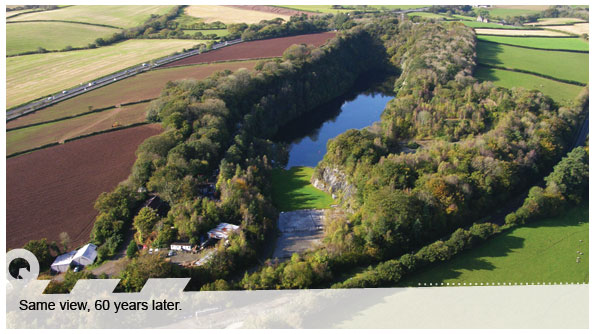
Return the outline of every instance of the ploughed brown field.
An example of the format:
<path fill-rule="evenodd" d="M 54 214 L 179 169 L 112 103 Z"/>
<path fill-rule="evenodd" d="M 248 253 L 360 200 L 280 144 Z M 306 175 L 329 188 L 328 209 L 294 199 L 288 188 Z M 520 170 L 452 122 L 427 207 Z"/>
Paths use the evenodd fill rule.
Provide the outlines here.
<path fill-rule="evenodd" d="M 11 158 L 6 160 L 7 180 L 7 249 L 22 247 L 29 240 L 45 238 L 59 242 L 60 232 L 67 232 L 71 239 L 71 248 L 79 246 L 88 241 L 96 213 L 94 203 L 100 193 L 113 190 L 117 184 L 126 179 L 136 158 L 135 153 L 138 146 L 147 138 L 162 132 L 162 127 L 157 124 L 145 125 L 90 137 Z"/>
<path fill-rule="evenodd" d="M 232 7 L 240 9 L 258 11 L 292 16 L 297 15 L 305 14 L 309 16 L 322 15 L 319 13 L 314 13 L 310 12 L 302 11 L 286 8 L 272 6 L 262 5 L 229 5 L 226 7 Z"/>
<path fill-rule="evenodd" d="M 293 36 L 246 42 L 226 47 L 216 50 L 193 56 L 165 65 L 167 67 L 205 63 L 207 62 L 248 59 L 278 57 L 282 56 L 284 51 L 290 46 L 294 44 L 311 44 L 315 46 L 323 45 L 327 40 L 335 36 L 336 32 L 324 32 L 322 33 L 310 34 Z"/>

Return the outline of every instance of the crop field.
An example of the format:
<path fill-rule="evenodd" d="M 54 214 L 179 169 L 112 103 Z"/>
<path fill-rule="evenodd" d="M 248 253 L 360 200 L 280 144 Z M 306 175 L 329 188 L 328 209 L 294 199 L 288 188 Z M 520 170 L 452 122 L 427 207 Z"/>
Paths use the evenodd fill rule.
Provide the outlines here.
<path fill-rule="evenodd" d="M 290 15 L 287 15 L 251 10 L 240 9 L 232 7 L 226 6 L 198 5 L 192 5 L 185 8 L 185 13 L 190 16 L 200 18 L 207 23 L 219 21 L 227 24 L 234 23 L 248 23 L 246 24 L 258 23 L 262 20 L 271 20 L 279 17 L 289 21 Z"/>
<path fill-rule="evenodd" d="M 143 73 L 88 92 L 19 118 L 7 123 L 7 129 L 53 120 L 64 117 L 82 114 L 92 109 L 98 109 L 126 103 L 140 101 L 157 98 L 168 81 L 174 81 L 184 79 L 203 79 L 218 71 L 229 70 L 234 71 L 241 68 L 252 69 L 258 61 L 248 61 L 226 62 L 180 67 L 158 69 Z"/>
<path fill-rule="evenodd" d="M 83 47 L 95 41 L 97 38 L 109 36 L 119 31 L 119 29 L 91 25 L 61 22 L 20 22 L 6 25 L 7 56 L 31 51 L 35 51 L 40 47 L 45 49 L 54 51 L 63 49 L 67 46 L 76 47 Z"/>
<path fill-rule="evenodd" d="M 44 238 L 59 242 L 59 234 L 67 231 L 72 241 L 71 248 L 88 242 L 90 232 L 97 213 L 93 206 L 95 201 L 100 193 L 110 191 L 120 182 L 126 179 L 135 160 L 135 152 L 139 144 L 147 138 L 162 132 L 159 124 L 149 124 L 81 139 L 9 159 L 6 162 L 7 179 L 6 188 L 6 218 L 7 248 L 21 247 L 30 240 Z"/>
<path fill-rule="evenodd" d="M 481 66 L 477 66 L 474 76 L 482 81 L 492 81 L 495 85 L 506 88 L 521 87 L 538 90 L 551 97 L 556 101 L 562 104 L 570 104 L 584 87 L 552 80 L 529 74 L 522 73 Z"/>
<path fill-rule="evenodd" d="M 559 51 L 546 51 L 529 49 L 492 43 L 488 43 L 479 41 L 477 45 L 477 52 L 478 62 L 483 64 L 501 66 L 511 69 L 519 69 L 533 72 L 559 79 L 576 81 L 583 83 L 588 83 L 588 54 Z"/>
<path fill-rule="evenodd" d="M 544 18 L 540 19 L 539 18 L 537 22 L 526 23 L 525 25 L 536 26 L 549 25 L 564 24 L 575 23 L 584 22 L 584 20 L 576 18 L 567 18 L 561 17 L 563 18 Z"/>
<path fill-rule="evenodd" d="M 581 38 L 559 38 L 537 37 L 523 37 L 493 36 L 480 35 L 476 37 L 480 41 L 485 41 L 506 44 L 522 46 L 534 48 L 567 50 L 584 51 L 589 51 L 589 43 Z"/>
<path fill-rule="evenodd" d="M 79 6 L 71 6 L 61 9 L 24 14 L 10 19 L 9 21 L 51 20 L 58 20 L 82 22 L 86 23 L 106 25 L 122 28 L 128 28 L 137 26 L 143 23 L 153 14 L 161 15 L 166 13 L 172 6 L 148 6 L 124 5 L 120 6 L 112 5 L 111 6 L 105 5 L 98 6 L 88 5 L 81 5 Z"/>
<path fill-rule="evenodd" d="M 589 34 L 589 23 L 580 23 L 576 24 L 567 26 L 543 26 L 543 28 L 551 29 L 561 31 L 572 34 L 579 35 L 585 34 Z"/>
<path fill-rule="evenodd" d="M 329 194 L 314 187 L 310 182 L 314 169 L 310 167 L 293 167 L 289 170 L 281 169 L 274 169 L 272 175 L 272 181 L 273 187 L 272 191 L 273 203 L 279 211 L 291 211 L 303 209 L 322 209 L 329 208 L 334 201 Z"/>
<path fill-rule="evenodd" d="M 31 149 L 55 142 L 63 142 L 68 139 L 83 135 L 89 134 L 110 129 L 115 125 L 122 126 L 138 123 L 146 121 L 146 111 L 149 103 L 141 103 L 133 105 L 111 109 L 96 113 L 89 114 L 74 118 L 52 123 L 48 123 L 10 131 L 6 133 L 6 145 L 7 155 Z"/>
<path fill-rule="evenodd" d="M 418 283 L 447 283 L 451 284 L 466 283 L 544 283 L 589 282 L 589 210 L 587 202 L 556 218 L 546 219 L 507 231 L 473 249 L 464 252 L 447 262 L 441 263 L 420 272 L 407 278 L 398 285 L 402 286 L 418 286 Z M 575 261 L 580 256 L 580 262 Z"/>
<path fill-rule="evenodd" d="M 38 98 L 42 96 L 60 91 L 114 72 L 136 64 L 173 53 L 200 43 L 196 40 L 171 40 L 131 40 L 95 49 L 66 52 L 27 55 L 7 58 L 6 78 L 7 96 L 7 108 Z"/>
<path fill-rule="evenodd" d="M 290 46 L 294 44 L 311 44 L 317 46 L 323 45 L 329 39 L 335 36 L 335 32 L 323 32 L 325 33 L 309 34 L 263 40 L 259 40 L 241 43 L 209 52 L 185 58 L 167 65 L 167 67 L 183 65 L 197 64 L 216 61 L 222 61 L 246 59 L 252 59 L 278 57 L 282 56 L 283 52 Z"/>
<path fill-rule="evenodd" d="M 517 36 L 569 36 L 562 32 L 557 31 L 545 30 L 540 30 L 518 29 L 490 29 L 476 28 L 475 31 L 477 35 L 494 35 Z"/>

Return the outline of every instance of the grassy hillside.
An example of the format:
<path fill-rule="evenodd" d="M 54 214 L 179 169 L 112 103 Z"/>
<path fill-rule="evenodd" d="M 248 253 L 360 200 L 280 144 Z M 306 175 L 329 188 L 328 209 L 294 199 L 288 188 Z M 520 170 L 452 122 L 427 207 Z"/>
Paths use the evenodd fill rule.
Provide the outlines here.
<path fill-rule="evenodd" d="M 12 55 L 26 52 L 35 51 L 40 47 L 49 50 L 61 50 L 67 46 L 76 47 L 84 47 L 93 42 L 98 38 L 109 36 L 121 30 L 112 28 L 82 24 L 59 22 L 24 22 L 20 23 L 6 24 L 6 39 L 7 55 Z"/>
<path fill-rule="evenodd" d="M 506 232 L 473 249 L 466 251 L 449 261 L 424 270 L 402 281 L 400 286 L 418 286 L 418 283 L 446 283 L 450 284 L 500 282 L 523 283 L 550 282 L 554 283 L 579 282 L 589 282 L 589 226 L 588 222 L 589 212 L 588 202 L 556 218 L 544 220 Z M 577 255 L 581 258 L 580 263 L 576 262 Z"/>
<path fill-rule="evenodd" d="M 568 84 L 552 80 L 529 74 L 492 68 L 482 66 L 478 66 L 475 71 L 475 77 L 483 81 L 492 81 L 498 86 L 507 88 L 520 87 L 539 90 L 551 97 L 556 101 L 563 104 L 567 104 L 573 101 L 578 94 L 584 88 L 577 85 Z"/>
<path fill-rule="evenodd" d="M 583 83 L 588 83 L 588 54 L 557 51 L 549 51 L 535 50 L 491 43 L 480 42 L 477 45 L 477 55 L 479 63 L 491 65 L 502 66 L 511 69 L 520 69 L 553 77 L 559 79 L 571 80 Z"/>
<path fill-rule="evenodd" d="M 30 55 L 7 58 L 7 108 L 59 91 L 139 63 L 170 54 L 176 51 L 191 47 L 202 42 L 195 40 L 130 40 L 120 43 L 95 49 L 66 52 Z"/>
<path fill-rule="evenodd" d="M 24 14 L 8 20 L 11 21 L 50 20 L 60 20 L 81 22 L 107 25 L 124 28 L 134 27 L 143 23 L 153 14 L 161 15 L 167 12 L 172 6 L 147 6 L 125 5 L 119 6 L 109 5 L 96 6 L 83 5 L 79 6 L 71 6 L 61 9 Z"/>
<path fill-rule="evenodd" d="M 272 176 L 273 189 L 272 193 L 274 205 L 281 211 L 290 211 L 302 209 L 320 209 L 329 208 L 334 201 L 330 195 L 312 186 L 310 182 L 313 172 L 313 168 L 307 167 L 294 167 L 288 170 L 282 169 L 274 169 Z"/>
<path fill-rule="evenodd" d="M 493 36 L 479 35 L 477 40 L 506 44 L 530 47 L 532 48 L 553 49 L 587 51 L 589 50 L 589 43 L 581 38 L 559 38 L 537 37 L 526 37 L 522 38 L 503 36 Z"/>

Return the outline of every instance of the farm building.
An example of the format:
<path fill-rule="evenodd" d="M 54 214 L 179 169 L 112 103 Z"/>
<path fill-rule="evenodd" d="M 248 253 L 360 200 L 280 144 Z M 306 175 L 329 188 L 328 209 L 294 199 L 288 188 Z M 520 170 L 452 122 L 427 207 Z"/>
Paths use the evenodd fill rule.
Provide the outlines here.
<path fill-rule="evenodd" d="M 59 255 L 51 265 L 51 270 L 58 272 L 64 272 L 68 270 L 72 265 L 79 265 L 86 266 L 92 264 L 95 260 L 97 256 L 97 247 L 93 244 L 89 243 L 81 248 L 77 251 L 72 251 L 65 254 Z"/>
<path fill-rule="evenodd" d="M 220 223 L 217 227 L 211 230 L 207 233 L 209 238 L 216 239 L 227 239 L 230 233 L 241 228 L 237 225 L 230 224 L 226 223 Z"/>
<path fill-rule="evenodd" d="M 175 242 L 170 245 L 170 249 L 172 250 L 185 251 L 192 251 L 192 245 L 191 243 L 183 242 Z"/>
<path fill-rule="evenodd" d="M 74 256 L 73 261 L 75 265 L 79 265 L 86 266 L 92 264 L 95 260 L 97 256 L 97 246 L 93 244 L 89 243 L 78 250 Z"/>
<path fill-rule="evenodd" d="M 53 271 L 58 272 L 64 272 L 66 271 L 70 268 L 72 261 L 73 258 L 76 253 L 76 251 L 72 251 L 58 256 L 55 260 L 50 266 Z"/>

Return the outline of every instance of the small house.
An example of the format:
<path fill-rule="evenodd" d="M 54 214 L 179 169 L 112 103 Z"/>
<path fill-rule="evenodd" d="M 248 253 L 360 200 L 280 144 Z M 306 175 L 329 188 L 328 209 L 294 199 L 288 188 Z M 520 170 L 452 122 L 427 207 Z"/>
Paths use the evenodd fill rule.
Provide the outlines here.
<path fill-rule="evenodd" d="M 192 251 L 192 244 L 187 242 L 175 242 L 170 245 L 170 249 L 172 250 L 183 251 L 188 251 L 188 252 Z"/>
<path fill-rule="evenodd" d="M 478 22 L 487 23 L 489 22 L 487 17 L 482 17 L 481 15 L 477 17 L 476 21 Z"/>

